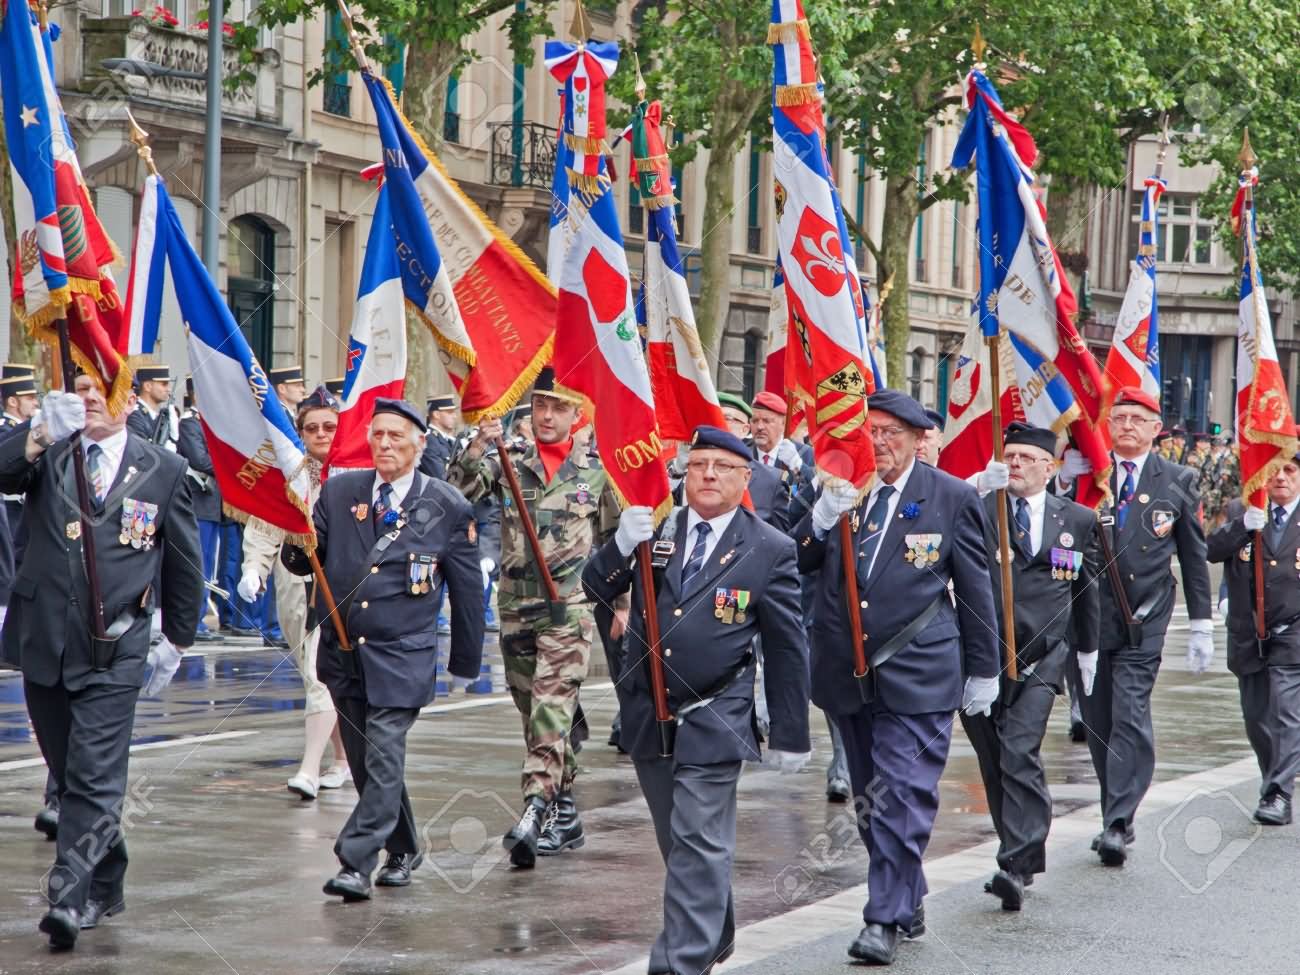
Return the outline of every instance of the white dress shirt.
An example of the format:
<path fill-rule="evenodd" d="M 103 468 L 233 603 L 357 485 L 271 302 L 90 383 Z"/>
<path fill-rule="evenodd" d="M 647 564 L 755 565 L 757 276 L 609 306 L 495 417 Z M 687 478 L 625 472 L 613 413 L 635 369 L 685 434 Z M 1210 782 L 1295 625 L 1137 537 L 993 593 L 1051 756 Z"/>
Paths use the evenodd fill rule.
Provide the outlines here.
<path fill-rule="evenodd" d="M 711 530 L 706 537 L 704 555 L 702 565 L 707 563 L 722 536 L 735 516 L 736 508 L 711 519 L 704 519 L 693 508 L 688 508 L 685 540 L 684 544 L 683 565 L 689 560 L 698 538 L 695 527 L 707 520 Z"/>
<path fill-rule="evenodd" d="M 97 444 L 102 451 L 99 461 L 99 468 L 102 475 L 106 494 L 114 482 L 122 460 L 128 436 L 127 430 L 124 428 L 102 440 L 94 441 L 88 438 L 84 446 L 87 452 L 92 444 Z"/>
<path fill-rule="evenodd" d="M 1289 524 L 1298 504 L 1300 504 L 1300 494 L 1288 504 L 1283 506 L 1285 514 L 1283 525 Z M 1273 510 L 1277 506 L 1274 502 L 1269 501 L 1266 508 L 1266 513 L 1269 519 L 1267 528 L 1271 528 L 1273 523 Z"/>
<path fill-rule="evenodd" d="M 1127 459 L 1136 465 L 1133 472 L 1134 487 L 1135 491 L 1150 453 L 1146 452 L 1137 457 L 1131 458 L 1121 458 L 1118 454 L 1113 454 L 1114 469 L 1116 473 L 1116 495 L 1122 488 L 1128 472 L 1122 465 Z"/>
<path fill-rule="evenodd" d="M 1032 496 L 1024 496 L 1024 500 L 1028 502 L 1028 509 L 1030 524 L 1030 552 L 1036 556 L 1041 548 L 1044 522 L 1046 491 L 1044 490 Z M 1012 518 L 1012 524 L 1015 525 L 1015 515 L 1020 498 L 1014 495 L 1010 495 Z"/>
<path fill-rule="evenodd" d="M 776 447 L 768 451 L 757 450 L 757 458 L 764 466 L 775 467 L 776 461 Z"/>
<path fill-rule="evenodd" d="M 399 506 L 405 498 L 413 483 L 416 471 L 413 467 L 408 473 L 390 482 L 393 490 L 392 497 L 392 503 L 394 507 Z M 372 489 L 372 502 L 376 504 L 380 501 L 380 487 L 385 481 L 377 472 Z"/>
<path fill-rule="evenodd" d="M 884 533 L 890 525 L 897 509 L 899 501 L 916 463 L 914 459 L 909 464 L 907 468 L 891 485 L 894 490 L 887 500 L 887 509 L 878 530 Z M 877 480 L 869 494 L 863 509 L 864 518 L 871 511 L 882 488 L 886 486 L 883 481 Z M 866 577 L 870 576 L 882 547 L 883 537 L 876 546 L 870 563 L 867 568 Z"/>

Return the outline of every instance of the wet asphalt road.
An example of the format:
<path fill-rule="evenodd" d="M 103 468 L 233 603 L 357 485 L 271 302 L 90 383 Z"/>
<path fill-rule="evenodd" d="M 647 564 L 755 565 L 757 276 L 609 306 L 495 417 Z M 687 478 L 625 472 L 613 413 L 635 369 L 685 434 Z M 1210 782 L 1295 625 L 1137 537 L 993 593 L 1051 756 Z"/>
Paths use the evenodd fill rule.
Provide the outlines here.
<path fill-rule="evenodd" d="M 51 955 L 34 926 L 43 911 L 38 882 L 52 860 L 52 846 L 31 828 L 45 774 L 28 727 L 17 678 L 0 675 L 0 838 L 7 882 L 0 894 L 0 973 L 177 973 L 570 973 L 644 970 L 643 956 L 659 927 L 662 868 L 630 762 L 604 744 L 615 702 L 606 677 L 593 676 L 581 697 L 594 734 L 579 756 L 584 772 L 576 789 L 588 836 L 587 846 L 523 872 L 511 870 L 498 841 L 519 811 L 520 720 L 504 691 L 495 647 L 475 692 L 439 701 L 409 735 L 407 783 L 430 853 L 407 890 L 378 890 L 370 903 L 345 906 L 319 891 L 337 866 L 330 847 L 356 796 L 350 786 L 308 804 L 284 789 L 301 748 L 302 688 L 289 658 L 275 650 L 218 645 L 188 659 L 162 699 L 140 702 L 126 830 L 131 859 L 125 913 L 84 934 L 73 954 Z M 741 779 L 735 884 L 739 927 L 762 922 L 722 972 L 844 971 L 844 947 L 856 931 L 852 910 L 829 916 L 818 904 L 860 905 L 867 864 L 849 811 L 824 799 L 824 770 L 829 744 L 820 714 L 814 714 L 814 764 L 795 777 L 751 767 Z M 931 948 L 913 944 L 904 971 L 1115 971 L 1115 956 L 1107 969 L 1044 964 L 1055 918 L 1084 943 L 1090 928 L 1076 917 L 1081 905 L 1115 897 L 1086 849 L 1097 795 L 1086 746 L 1068 742 L 1066 701 L 1060 699 L 1043 750 L 1058 816 L 1076 832 L 1037 890 L 1045 907 L 1008 922 L 977 886 L 993 867 L 991 855 L 969 858 L 963 883 L 939 883 L 930 900 Z M 1245 779 L 1252 774 L 1231 678 L 1220 653 L 1215 672 L 1195 678 L 1183 664 L 1187 621 L 1176 615 L 1154 703 L 1158 750 L 1157 782 L 1175 785 L 1196 773 L 1231 765 Z M 927 859 L 941 866 L 992 839 L 974 754 L 958 730 L 942 786 L 942 807 Z M 1150 972 L 1194 970 L 1173 965 L 1186 941 L 1186 924 L 1138 925 Z M 1166 871 L 1125 887 L 1148 917 L 1182 916 L 1187 890 L 1171 889 Z M 1126 868 L 1126 878 L 1160 871 L 1149 853 Z M 1294 832 L 1271 833 L 1270 839 L 1295 862 Z M 1081 876 L 1078 897 L 1065 885 L 1073 870 Z M 1266 871 L 1270 854 L 1250 849 Z M 990 964 L 989 943 L 1006 953 Z M 1237 789 L 1251 803 L 1253 783 Z"/>

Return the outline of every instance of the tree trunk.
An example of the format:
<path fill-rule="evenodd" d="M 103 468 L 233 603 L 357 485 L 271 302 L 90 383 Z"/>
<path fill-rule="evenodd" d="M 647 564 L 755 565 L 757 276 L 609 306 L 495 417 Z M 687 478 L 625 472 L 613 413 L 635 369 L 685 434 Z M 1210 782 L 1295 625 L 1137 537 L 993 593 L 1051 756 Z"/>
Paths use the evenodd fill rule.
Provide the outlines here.
<path fill-rule="evenodd" d="M 10 163 L 3 126 L 0 126 L 0 228 L 5 246 L 3 272 L 7 275 L 6 280 L 12 285 L 17 264 L 17 230 L 14 212 L 14 199 Z M 28 334 L 26 327 L 10 309 L 5 309 L 9 323 L 9 361 L 40 364 L 38 344 Z"/>
<path fill-rule="evenodd" d="M 1085 249 L 1092 193 L 1088 185 L 1078 185 L 1054 176 L 1051 183 L 1047 201 L 1047 229 L 1065 270 L 1065 275 L 1076 297 L 1082 302 L 1082 276 L 1089 266 L 1089 260 Z"/>
<path fill-rule="evenodd" d="M 881 283 L 892 279 L 892 289 L 883 307 L 883 321 L 888 380 L 892 388 L 907 391 L 906 363 L 910 330 L 910 278 L 909 257 L 919 204 L 916 182 L 911 173 L 887 175 L 885 203 L 882 219 L 881 248 L 883 259 L 879 264 L 878 278 Z"/>

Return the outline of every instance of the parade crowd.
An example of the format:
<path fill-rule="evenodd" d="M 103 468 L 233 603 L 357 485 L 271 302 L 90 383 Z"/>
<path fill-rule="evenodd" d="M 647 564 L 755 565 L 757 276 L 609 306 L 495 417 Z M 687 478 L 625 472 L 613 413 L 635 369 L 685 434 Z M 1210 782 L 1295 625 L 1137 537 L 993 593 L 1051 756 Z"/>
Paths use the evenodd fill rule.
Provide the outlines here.
<path fill-rule="evenodd" d="M 1138 388 L 1120 390 L 1107 419 L 1112 447 L 1111 498 L 1096 513 L 1070 499 L 1091 466 L 1051 431 L 1015 421 L 1006 428 L 1004 456 L 964 482 L 936 468 L 944 418 L 901 392 L 883 388 L 868 397 L 877 475 L 865 494 L 820 476 L 779 395 L 720 396 L 726 427 L 700 426 L 667 464 L 675 507 L 666 515 L 619 504 L 574 397 L 546 369 L 511 416 L 462 431 L 455 399 L 377 400 L 368 431 L 371 468 L 320 475 L 338 424 L 337 388 L 307 389 L 298 366 L 270 373 L 307 449 L 318 578 L 302 540 L 264 523 L 225 519 L 192 392 L 178 407 L 166 367 L 140 367 L 128 410 L 114 415 L 91 376 L 78 375 L 75 393 L 39 393 L 30 367 L 4 366 L 0 481 L 8 530 L 3 533 L 4 661 L 19 670 L 50 781 L 36 824 L 56 845 L 40 929 L 59 950 L 125 907 L 126 838 L 102 827 L 120 815 L 136 699 L 162 692 L 194 641 L 254 634 L 292 654 L 306 695 L 302 759 L 286 787 L 301 802 L 352 781 L 358 799 L 333 848 L 340 866 L 323 891 L 347 902 L 370 900 L 374 886 L 405 887 L 424 857 L 404 779 L 406 735 L 434 694 L 443 650 L 452 694 L 480 675 L 485 629 L 498 627 L 508 689 L 523 722 L 519 819 L 501 839 L 516 870 L 584 845 L 579 750 L 590 732 L 578 697 L 598 640 L 615 683 L 620 710 L 609 742 L 631 756 L 665 866 L 662 931 L 650 950 L 649 972 L 700 975 L 733 953 L 737 784 L 746 761 L 796 773 L 811 760 L 810 703 L 828 727 L 827 801 L 855 803 L 869 863 L 862 928 L 847 946 L 852 960 L 883 965 L 925 930 L 925 856 L 957 715 L 976 753 L 1000 847 L 986 891 L 1017 912 L 1044 863 L 1053 805 L 1039 751 L 1056 698 L 1069 693 L 1092 754 L 1102 813 L 1093 847 L 1103 867 L 1123 866 L 1157 755 L 1150 704 L 1179 584 L 1190 620 L 1188 663 L 1199 674 L 1214 658 L 1213 604 L 1227 617 L 1228 668 L 1239 678 L 1243 723 L 1262 772 L 1257 822 L 1287 825 L 1300 755 L 1299 465 L 1294 457 L 1267 481 L 1268 509 L 1243 506 L 1227 441 L 1162 429 L 1159 403 Z M 85 599 L 85 576 L 67 569 L 84 541 L 68 484 L 74 433 L 83 438 L 108 638 L 93 638 L 70 607 Z M 1004 620 L 998 504 L 1009 523 L 1015 620 Z M 1256 632 L 1252 544 L 1265 544 L 1265 635 Z M 656 710 L 655 638 L 671 716 Z M 650 542 L 653 600 L 634 555 Z M 1208 562 L 1224 564 L 1223 593 L 1212 596 Z M 1002 636 L 1014 629 L 1014 659 Z"/>

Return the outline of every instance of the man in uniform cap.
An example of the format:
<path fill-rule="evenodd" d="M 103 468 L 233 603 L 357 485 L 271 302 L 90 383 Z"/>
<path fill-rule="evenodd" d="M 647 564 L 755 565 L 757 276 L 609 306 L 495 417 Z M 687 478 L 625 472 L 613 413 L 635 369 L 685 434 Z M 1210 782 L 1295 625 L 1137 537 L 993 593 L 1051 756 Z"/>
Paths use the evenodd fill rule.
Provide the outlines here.
<path fill-rule="evenodd" d="M 5 363 L 0 369 L 0 394 L 3 398 L 3 414 L 0 418 L 0 439 L 17 429 L 36 412 L 38 391 L 35 382 L 34 367 L 22 364 Z M 7 535 L 10 541 L 16 566 L 20 566 L 26 539 L 22 526 L 23 498 L 21 494 L 3 495 L 3 501 L 7 522 Z"/>
<path fill-rule="evenodd" d="M 1003 910 L 1020 910 L 1025 888 L 1046 866 L 1045 845 L 1052 819 L 1052 802 L 1039 752 L 1056 696 L 1064 691 L 1068 669 L 1076 665 L 1069 638 L 1076 636 L 1083 694 L 1090 694 L 1098 663 L 1099 598 L 1095 580 L 1101 564 L 1094 512 L 1046 490 L 1056 468 L 1056 435 L 1050 430 L 1015 421 L 1005 431 L 1003 460 L 1006 464 L 1018 680 L 1004 680 L 1001 694 L 990 714 L 960 715 L 977 755 L 991 815 L 999 838 L 998 871 L 986 889 L 1002 899 Z M 996 492 L 984 497 L 985 544 L 990 566 L 999 635 L 1004 632 Z"/>
<path fill-rule="evenodd" d="M 982 504 L 976 488 L 916 460 L 916 446 L 931 423 L 919 403 L 899 391 L 885 389 L 869 397 L 869 418 L 877 465 L 876 478 L 864 499 L 843 482 L 829 484 L 795 531 L 801 571 L 820 570 L 812 645 L 812 700 L 834 716 L 846 746 L 854 795 L 863 808 L 859 830 L 870 854 L 865 925 L 848 950 L 854 960 L 891 964 L 899 936 L 915 936 L 923 929 L 923 898 L 927 890 L 921 863 L 938 809 L 938 783 L 947 758 L 955 709 L 972 715 L 989 711 L 998 697 L 1000 662 Z M 850 516 L 867 675 L 856 680 L 838 521 L 846 512 Z"/>
<path fill-rule="evenodd" d="M 594 624 L 591 608 L 581 588 L 581 573 L 596 544 L 616 528 L 619 507 L 608 477 L 595 458 L 573 447 L 572 431 L 581 401 L 557 385 L 553 370 L 546 366 L 538 376 L 530 397 L 536 441 L 524 453 L 502 458 L 490 448 L 502 431 L 501 420 L 484 420 L 477 435 L 450 465 L 449 479 L 472 503 L 494 494 L 502 505 L 501 643 L 508 685 L 524 724 L 525 757 L 521 779 L 524 807 L 520 820 L 502 839 L 515 867 L 533 868 L 537 854 L 550 855 L 584 845 L 583 830 L 572 792 L 577 769 L 572 742 L 579 689 L 587 674 Z M 541 544 L 543 559 L 559 592 L 559 604 L 550 606 L 515 503 L 504 490 L 502 463 L 512 463 Z"/>
<path fill-rule="evenodd" d="M 791 476 L 798 476 L 806 465 L 811 466 L 812 458 L 811 450 L 805 445 L 798 445 L 784 435 L 788 409 L 786 401 L 768 390 L 756 394 L 752 405 L 753 409 L 750 425 L 756 456 L 765 466 L 775 467 Z"/>
<path fill-rule="evenodd" d="M 427 429 L 421 413 L 406 401 L 378 398 L 368 436 L 375 470 L 339 473 L 327 479 L 313 510 L 318 555 L 352 647 L 344 651 L 318 586 L 315 609 L 321 632 L 316 671 L 333 696 L 348 761 L 359 797 L 334 846 L 341 868 L 324 886 L 324 893 L 351 901 L 369 899 L 380 850 L 390 854 L 377 882 L 387 886 L 405 886 L 420 862 L 419 833 L 404 782 L 406 736 L 422 709 L 434 698 L 437 669 L 435 610 L 432 593 L 444 577 L 453 601 L 453 618 L 448 668 L 457 687 L 479 676 L 483 629 L 476 598 L 479 591 L 478 555 L 470 505 L 447 485 L 415 470 Z M 285 566 L 298 575 L 309 575 L 312 567 L 302 549 L 286 544 L 280 555 Z"/>
<path fill-rule="evenodd" d="M 346 381 L 346 377 L 337 377 L 337 378 L 326 380 L 323 384 L 326 390 L 329 394 L 337 399 L 342 397 Z"/>
<path fill-rule="evenodd" d="M 1161 424 L 1159 403 L 1137 386 L 1120 389 L 1108 417 L 1114 465 L 1110 481 L 1113 509 L 1103 520 L 1101 531 L 1111 532 L 1114 562 L 1100 577 L 1101 605 L 1100 655 L 1093 694 L 1082 702 L 1089 746 L 1101 788 L 1103 831 L 1093 842 L 1103 865 L 1120 867 L 1127 858 L 1126 846 L 1134 841 L 1133 824 L 1139 805 L 1151 782 L 1156 761 L 1150 702 L 1175 601 L 1175 584 L 1169 560 L 1177 555 L 1189 619 L 1188 664 L 1196 674 L 1206 670 L 1214 655 L 1211 593 L 1196 473 L 1151 451 Z"/>
<path fill-rule="evenodd" d="M 1231 500 L 1226 509 L 1226 522 L 1208 538 L 1208 560 L 1223 564 L 1228 590 L 1228 668 L 1238 679 L 1241 706 L 1248 738 L 1261 770 L 1260 799 L 1253 818 L 1262 825 L 1279 826 L 1291 823 L 1295 777 L 1300 770 L 1300 585 L 1296 585 L 1300 562 L 1300 454 L 1283 463 L 1266 483 L 1267 508 L 1246 507 L 1240 499 Z M 1256 531 L 1262 533 L 1263 542 L 1265 639 L 1256 636 L 1254 565 Z"/>
<path fill-rule="evenodd" d="M 460 417 L 455 396 L 445 395 L 429 398 L 426 403 L 426 414 L 429 430 L 426 446 L 419 465 L 421 472 L 444 481 L 447 477 L 447 466 L 457 446 L 457 433 Z"/>
<path fill-rule="evenodd" d="M 216 565 L 220 541 L 221 521 L 223 513 L 221 498 L 195 398 L 192 377 L 186 377 L 186 408 L 180 417 L 177 453 L 188 462 L 187 476 L 190 480 L 196 518 L 198 522 L 203 559 L 203 572 L 205 579 L 216 582 Z M 211 641 L 220 639 L 201 618 L 195 640 Z M 209 604 L 205 590 L 204 605 Z"/>
<path fill-rule="evenodd" d="M 179 437 L 179 412 L 173 404 L 173 383 L 169 367 L 162 365 L 145 365 L 135 368 L 135 380 L 137 387 L 137 406 L 134 412 L 128 416 L 128 425 L 135 434 L 145 438 L 156 445 L 174 451 Z"/>
<path fill-rule="evenodd" d="M 290 417 L 296 416 L 298 406 L 307 394 L 303 371 L 301 365 L 290 365 L 270 369 L 267 374 L 269 383 Z"/>
<path fill-rule="evenodd" d="M 933 467 L 937 467 L 940 450 L 942 446 L 945 417 L 939 411 L 927 408 L 923 411 L 932 424 L 931 428 L 925 431 L 922 438 L 917 447 L 917 459 Z"/>
<path fill-rule="evenodd" d="M 669 705 L 677 720 L 673 755 L 661 757 L 650 682 L 644 610 L 646 596 L 632 557 L 636 546 L 655 537 L 653 511 L 642 506 L 624 510 L 614 539 L 605 544 L 583 570 L 583 583 L 592 599 L 605 604 L 632 590 L 629 635 L 632 665 L 616 684 L 623 719 L 622 740 L 633 759 L 666 870 L 662 929 L 650 952 L 649 971 L 700 974 L 731 955 L 735 931 L 731 883 L 736 837 L 737 784 L 744 761 L 760 760 L 755 711 L 755 638 L 762 637 L 768 671 L 766 690 L 772 722 L 766 763 L 787 772 L 798 771 L 809 759 L 807 646 L 801 615 L 794 542 L 740 505 L 750 476 L 748 446 L 730 432 L 703 425 L 694 432 L 685 481 L 686 508 L 670 515 L 661 528 L 655 586 Z"/>

